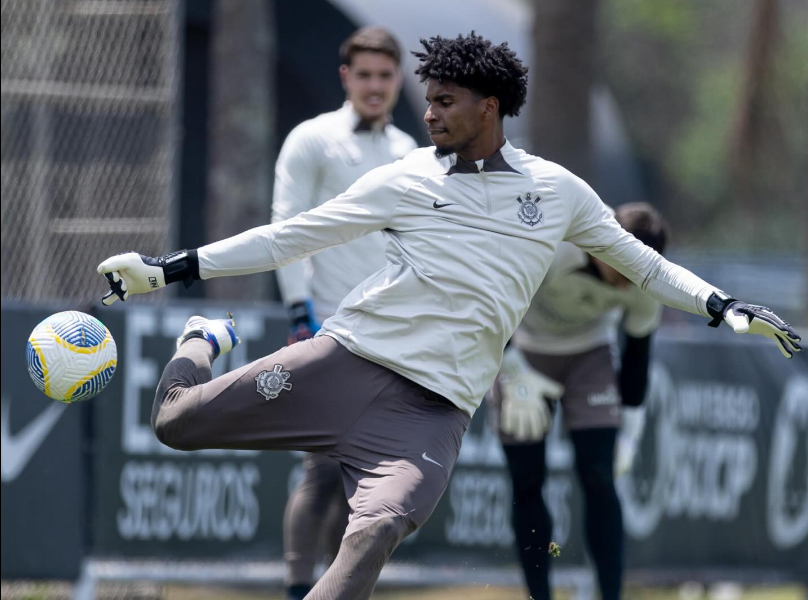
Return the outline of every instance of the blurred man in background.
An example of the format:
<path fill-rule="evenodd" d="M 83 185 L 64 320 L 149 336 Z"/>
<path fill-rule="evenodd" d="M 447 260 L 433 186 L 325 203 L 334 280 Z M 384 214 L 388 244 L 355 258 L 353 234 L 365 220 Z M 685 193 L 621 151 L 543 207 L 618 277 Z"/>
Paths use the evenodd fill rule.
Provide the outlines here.
<path fill-rule="evenodd" d="M 397 101 L 402 81 L 400 47 L 391 33 L 381 28 L 365 27 L 352 34 L 340 48 L 340 77 L 347 96 L 343 108 L 301 123 L 291 132 L 283 144 L 276 166 L 272 222 L 281 222 L 316 207 L 343 192 L 361 176 L 377 167 L 399 159 L 418 146 L 413 139 L 392 124 L 391 113 Z M 284 554 L 287 567 L 286 581 L 289 600 L 302 599 L 313 587 L 315 563 L 321 558 L 334 559 L 347 523 L 349 509 L 343 488 L 340 466 L 337 461 L 322 454 L 307 453 L 303 460 L 303 477 L 288 500 L 284 517 Z M 375 232 L 344 245 L 335 247 L 277 271 L 280 289 L 291 319 L 290 344 L 313 337 L 324 320 L 333 315 L 343 298 L 359 283 L 386 265 L 382 232 Z"/>
<path fill-rule="evenodd" d="M 277 161 L 273 205 L 273 222 L 283 221 L 315 207 L 345 191 L 353 182 L 372 169 L 399 159 L 417 146 L 414 140 L 392 124 L 391 113 L 397 101 L 402 81 L 400 68 L 401 50 L 393 35 L 382 28 L 366 27 L 352 34 L 340 48 L 340 77 L 347 96 L 343 107 L 300 124 L 287 137 Z M 323 455 L 308 453 L 303 462 L 303 478 L 289 499 L 284 516 L 284 537 L 288 595 L 291 600 L 303 598 L 313 585 L 315 564 L 319 558 L 335 556 L 346 524 L 349 509 L 344 494 L 339 463 Z M 384 241 L 379 231 L 352 242 L 323 252 L 304 262 L 296 263 L 278 271 L 281 293 L 292 323 L 289 344 L 314 336 L 325 319 L 333 315 L 342 299 L 360 282 L 384 266 Z"/>
<path fill-rule="evenodd" d="M 613 478 L 630 470 L 644 425 L 643 401 L 647 385 L 652 334 L 659 325 L 662 305 L 611 267 L 569 243 L 561 243 L 546 276 L 505 353 L 493 400 L 513 487 L 513 523 L 517 548 L 529 591 L 533 600 L 549 600 L 549 549 L 553 524 L 541 492 L 546 473 L 544 437 L 553 422 L 549 401 L 560 400 L 564 421 L 575 449 L 575 464 L 585 497 L 585 537 L 596 568 L 602 600 L 616 600 L 620 597 L 623 569 L 623 531 L 621 510 Z M 656 209 L 645 203 L 624 204 L 616 210 L 615 219 L 627 231 L 661 254 L 665 249 L 668 229 Z M 614 368 L 613 351 L 622 317 L 624 343 L 618 370 Z"/>

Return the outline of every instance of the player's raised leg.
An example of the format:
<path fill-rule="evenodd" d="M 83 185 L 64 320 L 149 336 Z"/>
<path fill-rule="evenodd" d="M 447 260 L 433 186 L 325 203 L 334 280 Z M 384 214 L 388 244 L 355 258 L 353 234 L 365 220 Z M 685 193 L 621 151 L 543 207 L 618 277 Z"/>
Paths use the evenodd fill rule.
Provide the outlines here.
<path fill-rule="evenodd" d="M 351 353 L 330 337 L 323 336 L 282 349 L 275 353 L 214 379 L 211 375 L 211 364 L 218 354 L 232 348 L 231 334 L 222 322 L 204 319 L 191 325 L 181 337 L 178 350 L 166 367 L 157 389 L 152 414 L 152 425 L 159 440 L 172 448 L 190 450 L 209 448 L 326 450 L 331 448 L 381 390 L 383 383 L 376 372 L 384 369 Z"/>

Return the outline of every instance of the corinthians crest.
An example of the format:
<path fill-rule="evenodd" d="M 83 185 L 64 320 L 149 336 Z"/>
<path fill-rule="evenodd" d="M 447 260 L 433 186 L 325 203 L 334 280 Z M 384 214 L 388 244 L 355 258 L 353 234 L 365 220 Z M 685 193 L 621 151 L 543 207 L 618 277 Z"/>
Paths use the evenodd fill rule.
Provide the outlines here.
<path fill-rule="evenodd" d="M 522 223 L 532 226 L 543 222 L 543 214 L 536 204 L 541 200 L 537 195 L 535 200 L 533 200 L 530 192 L 527 192 L 523 200 L 521 196 L 517 196 L 517 201 L 521 204 L 517 215 Z"/>
<path fill-rule="evenodd" d="M 292 389 L 292 384 L 287 382 L 291 374 L 287 371 L 283 371 L 283 366 L 279 364 L 275 364 L 273 371 L 263 371 L 256 376 L 257 388 L 258 393 L 264 396 L 267 401 L 273 399 L 277 398 L 282 391 Z"/>

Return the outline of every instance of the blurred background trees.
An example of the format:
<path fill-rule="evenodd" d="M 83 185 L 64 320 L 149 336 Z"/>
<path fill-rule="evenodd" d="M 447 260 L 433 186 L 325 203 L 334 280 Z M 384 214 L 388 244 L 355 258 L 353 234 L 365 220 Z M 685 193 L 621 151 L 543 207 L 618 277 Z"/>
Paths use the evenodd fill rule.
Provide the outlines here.
<path fill-rule="evenodd" d="M 791 252 L 807 251 L 804 233 L 808 219 L 808 4 L 791 0 L 730 0 L 659 2 L 647 0 L 603 0 L 599 24 L 600 49 L 598 70 L 616 97 L 641 163 L 647 188 L 673 225 L 678 246 Z"/>

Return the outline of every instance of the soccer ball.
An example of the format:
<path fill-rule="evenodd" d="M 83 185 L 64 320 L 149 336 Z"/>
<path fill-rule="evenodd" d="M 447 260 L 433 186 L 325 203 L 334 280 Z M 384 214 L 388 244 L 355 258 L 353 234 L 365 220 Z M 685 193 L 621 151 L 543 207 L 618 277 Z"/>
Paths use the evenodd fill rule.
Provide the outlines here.
<path fill-rule="evenodd" d="M 29 337 L 26 350 L 28 371 L 35 385 L 50 398 L 67 403 L 89 399 L 101 392 L 111 379 L 117 366 L 117 350 L 115 342 L 107 328 L 96 318 L 78 311 L 64 311 L 50 316 L 37 325 Z"/>

